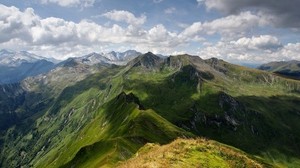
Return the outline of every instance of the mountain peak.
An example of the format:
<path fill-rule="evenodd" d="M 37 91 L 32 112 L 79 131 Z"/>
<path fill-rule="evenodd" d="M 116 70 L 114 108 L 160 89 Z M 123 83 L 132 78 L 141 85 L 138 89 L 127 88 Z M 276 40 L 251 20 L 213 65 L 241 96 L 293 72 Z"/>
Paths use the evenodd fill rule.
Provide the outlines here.
<path fill-rule="evenodd" d="M 139 56 L 129 63 L 129 64 L 133 64 L 134 67 L 142 66 L 147 68 L 150 69 L 160 64 L 163 59 L 156 55 L 150 52 L 148 52 L 144 54 Z"/>
<path fill-rule="evenodd" d="M 53 62 L 53 61 L 41 56 L 39 56 L 35 54 L 30 53 L 26 51 L 18 51 L 20 52 L 10 50 L 2 49 L 0 52 L 0 65 L 11 67 L 14 67 L 19 66 L 23 63 L 34 63 L 41 60 L 47 60 L 51 62 Z"/>

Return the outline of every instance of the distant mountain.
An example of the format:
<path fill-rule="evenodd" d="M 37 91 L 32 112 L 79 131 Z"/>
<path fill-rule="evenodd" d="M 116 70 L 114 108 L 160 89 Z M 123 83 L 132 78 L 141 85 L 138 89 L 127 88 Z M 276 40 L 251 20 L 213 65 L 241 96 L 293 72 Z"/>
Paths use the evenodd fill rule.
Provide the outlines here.
<path fill-rule="evenodd" d="M 73 61 L 74 63 L 76 62 L 78 64 L 94 65 L 97 64 L 110 64 L 113 62 L 108 58 L 107 58 L 101 54 L 93 52 L 94 53 L 91 53 L 87 55 L 80 57 L 70 58 L 63 62 L 61 63 Z"/>
<path fill-rule="evenodd" d="M 134 50 L 127 50 L 129 51 L 122 52 L 118 52 L 112 51 L 108 53 L 98 53 L 94 52 L 87 55 L 86 55 L 79 57 L 70 58 L 65 61 L 62 62 L 62 63 L 71 61 L 72 60 L 77 63 L 80 64 L 92 65 L 99 64 L 108 64 L 123 65 L 127 64 L 127 63 L 140 55 L 141 55 L 141 53 Z"/>
<path fill-rule="evenodd" d="M 22 51 L 18 52 L 9 50 L 2 49 L 0 52 L 0 65 L 4 66 L 13 67 L 19 66 L 23 63 L 32 63 L 36 62 L 40 60 L 45 60 L 49 62 L 55 62 L 56 60 L 52 58 L 48 58 L 36 55 L 37 54 L 33 54 L 26 51 Z"/>
<path fill-rule="evenodd" d="M 128 50 L 124 52 L 118 52 L 112 51 L 108 53 L 96 53 L 94 52 L 80 57 L 68 58 L 67 60 L 59 62 L 59 61 L 52 58 L 48 58 L 40 56 L 24 51 L 17 52 L 4 49 L 0 51 L 0 84 L 6 84 L 19 82 L 27 77 L 31 76 L 35 76 L 44 73 L 48 72 L 48 71 L 60 66 L 67 66 L 71 67 L 80 64 L 82 64 L 81 68 L 85 67 L 83 65 L 93 66 L 99 64 L 105 64 L 126 65 L 130 61 L 141 55 L 143 54 L 134 50 Z M 90 74 L 93 70 L 87 70 L 90 68 L 86 67 L 84 68 L 89 72 L 86 74 Z M 55 63 L 59 63 L 56 66 Z"/>
<path fill-rule="evenodd" d="M 24 51 L 19 52 L 4 50 L 4 49 L 0 51 L 0 84 L 6 84 L 19 82 L 27 77 L 36 75 L 47 72 L 52 69 L 55 65 L 54 61 L 52 62 L 50 61 L 54 59 L 50 59 L 40 56 Z"/>
<path fill-rule="evenodd" d="M 290 61 L 288 61 L 272 62 L 265 64 L 262 65 L 258 67 L 258 69 L 267 71 L 271 72 L 287 77 L 300 80 L 300 61 L 294 60 Z"/>
<path fill-rule="evenodd" d="M 113 51 L 106 54 L 104 54 L 104 58 L 105 57 L 111 60 L 112 61 L 116 61 L 127 62 L 133 59 L 142 54 L 143 53 L 138 52 L 134 50 L 128 50 L 124 52 L 117 52 Z"/>

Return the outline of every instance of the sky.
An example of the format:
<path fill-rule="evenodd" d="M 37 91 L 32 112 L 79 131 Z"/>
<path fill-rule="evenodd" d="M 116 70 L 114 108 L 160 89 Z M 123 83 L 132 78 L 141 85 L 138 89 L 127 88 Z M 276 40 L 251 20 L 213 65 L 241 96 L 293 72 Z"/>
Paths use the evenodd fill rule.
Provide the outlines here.
<path fill-rule="evenodd" d="M 42 56 L 60 59 L 85 55 L 92 52 L 125 51 L 131 49 L 143 52 L 151 52 L 166 55 L 186 54 L 197 55 L 204 59 L 214 57 L 235 63 L 263 63 L 272 61 L 295 60 L 300 60 L 300 17 L 300 0 L 166 0 L 21 0 L 0 0 L 0 49 L 7 49 L 17 51 L 28 51 Z"/>

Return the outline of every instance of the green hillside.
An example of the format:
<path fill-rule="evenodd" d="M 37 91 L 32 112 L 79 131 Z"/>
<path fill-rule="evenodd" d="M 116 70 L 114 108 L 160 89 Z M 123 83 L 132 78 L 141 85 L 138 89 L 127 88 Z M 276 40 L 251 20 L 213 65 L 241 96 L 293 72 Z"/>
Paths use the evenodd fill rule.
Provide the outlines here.
<path fill-rule="evenodd" d="M 300 61 L 293 60 L 291 61 L 286 61 L 272 62 L 265 64 L 262 65 L 257 68 L 263 70 L 264 70 L 275 73 L 276 74 L 286 77 L 299 80 L 300 78 Z"/>
<path fill-rule="evenodd" d="M 242 167 L 257 168 L 266 167 L 270 167 L 270 166 L 238 150 L 220 143 L 205 139 L 177 139 L 173 142 L 169 144 L 161 146 L 157 144 L 149 143 L 144 146 L 145 147 L 140 148 L 136 155 L 127 161 L 121 162 L 116 166 L 121 168 L 136 167 L 142 167 L 146 168 L 155 167 L 201 167 L 205 168 L 218 167 L 226 168 L 233 167 L 231 168 Z"/>
<path fill-rule="evenodd" d="M 18 167 L 22 166 L 45 167 L 114 167 L 119 161 L 123 161 L 131 157 L 143 146 L 148 142 L 163 144 L 169 143 L 178 137 L 206 137 L 238 148 L 246 152 L 247 156 L 260 157 L 263 162 L 274 166 L 285 167 L 300 167 L 300 161 L 300 82 L 279 77 L 267 72 L 247 68 L 231 64 L 214 58 L 205 60 L 187 55 L 173 56 L 163 59 L 151 53 L 147 53 L 129 62 L 126 66 L 110 66 L 98 65 L 96 73 L 90 73 L 82 80 L 66 83 L 72 80 L 67 77 L 45 83 L 31 82 L 32 93 L 48 94 L 50 100 L 39 110 L 10 128 L 1 135 L 1 144 L 0 167 Z M 77 68 L 81 65 L 71 65 L 67 68 Z M 190 159 L 200 157 L 197 152 Z M 28 109 L 20 107 L 26 113 Z M 47 87 L 47 92 L 41 89 Z M 59 70 L 57 74 L 63 74 Z M 246 159 L 243 163 L 250 161 Z M 245 159 L 246 155 L 241 158 Z"/>

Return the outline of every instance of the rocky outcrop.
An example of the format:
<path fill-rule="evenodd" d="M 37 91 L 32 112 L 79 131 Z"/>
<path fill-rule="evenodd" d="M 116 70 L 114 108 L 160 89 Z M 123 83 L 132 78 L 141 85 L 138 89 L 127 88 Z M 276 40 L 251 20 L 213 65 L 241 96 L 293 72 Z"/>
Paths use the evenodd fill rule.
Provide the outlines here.
<path fill-rule="evenodd" d="M 117 100 L 121 101 L 125 101 L 127 103 L 134 103 L 138 105 L 140 110 L 145 110 L 144 106 L 141 104 L 138 98 L 139 97 L 137 97 L 132 93 L 126 94 L 125 92 L 121 92 L 117 97 Z"/>

